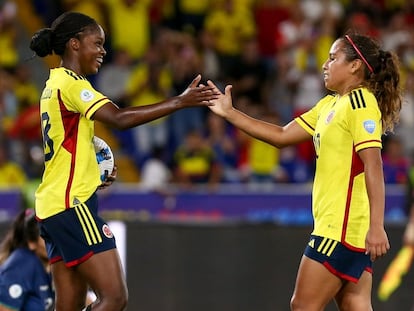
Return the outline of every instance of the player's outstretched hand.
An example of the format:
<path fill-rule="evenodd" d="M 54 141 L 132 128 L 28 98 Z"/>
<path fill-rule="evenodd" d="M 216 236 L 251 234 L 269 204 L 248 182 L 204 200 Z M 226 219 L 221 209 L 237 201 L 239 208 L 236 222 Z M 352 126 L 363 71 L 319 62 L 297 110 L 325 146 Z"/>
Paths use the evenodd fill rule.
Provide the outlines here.
<path fill-rule="evenodd" d="M 214 104 L 208 107 L 215 113 L 220 116 L 225 118 L 227 117 L 229 112 L 233 109 L 231 92 L 232 86 L 228 84 L 225 88 L 225 90 L 224 95 L 213 82 L 209 80 L 210 81 L 207 81 L 208 86 L 212 87 L 215 93 L 218 93 L 219 95 L 217 99 L 210 101 Z"/>
<path fill-rule="evenodd" d="M 217 99 L 220 94 L 216 91 L 214 87 L 210 86 L 200 85 L 199 84 L 201 80 L 201 75 L 197 75 L 187 88 L 182 94 L 178 96 L 180 107 L 204 106 L 208 106 L 212 105 L 211 101 Z"/>
<path fill-rule="evenodd" d="M 100 190 L 104 189 L 110 186 L 116 180 L 117 174 L 117 167 L 115 164 L 112 173 L 109 175 L 105 176 L 105 180 L 102 183 L 98 188 Z"/>

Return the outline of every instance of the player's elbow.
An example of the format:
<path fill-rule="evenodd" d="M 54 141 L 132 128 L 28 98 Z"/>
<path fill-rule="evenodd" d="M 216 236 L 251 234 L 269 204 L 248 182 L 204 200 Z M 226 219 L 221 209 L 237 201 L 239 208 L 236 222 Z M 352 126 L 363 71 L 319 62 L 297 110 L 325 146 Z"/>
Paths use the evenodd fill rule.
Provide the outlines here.
<path fill-rule="evenodd" d="M 116 129 L 119 130 L 125 130 L 130 128 L 133 127 L 128 124 L 129 123 L 124 122 L 121 118 L 121 120 L 118 121 L 120 122 L 114 122 L 111 124 L 110 125 L 111 127 Z"/>

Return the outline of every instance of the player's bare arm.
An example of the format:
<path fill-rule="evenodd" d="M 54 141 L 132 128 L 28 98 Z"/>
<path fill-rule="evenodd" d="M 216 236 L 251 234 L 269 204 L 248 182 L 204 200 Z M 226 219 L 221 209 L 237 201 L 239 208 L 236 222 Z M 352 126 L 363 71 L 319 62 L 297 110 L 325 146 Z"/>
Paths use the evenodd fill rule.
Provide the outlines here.
<path fill-rule="evenodd" d="M 384 228 L 385 191 L 384 183 L 378 183 L 377 180 L 383 180 L 383 175 L 381 154 L 379 148 L 367 148 L 360 151 L 359 155 L 364 164 L 364 168 L 365 174 L 367 191 L 370 204 L 370 226 L 366 238 L 366 252 L 371 255 L 371 260 L 374 260 L 378 257 L 385 255 L 390 247 L 387 235 Z"/>
<path fill-rule="evenodd" d="M 248 134 L 258 139 L 268 143 L 278 148 L 282 148 L 289 145 L 296 144 L 311 139 L 311 135 L 305 131 L 302 127 L 298 125 L 296 121 L 292 121 L 285 126 L 281 126 L 253 118 L 234 108 L 232 104 L 231 89 L 231 85 L 226 85 L 224 95 L 212 81 L 207 81 L 209 86 L 213 87 L 214 91 L 219 94 L 218 98 L 210 101 L 214 104 L 209 107 L 213 112 L 223 117 L 234 125 Z"/>
<path fill-rule="evenodd" d="M 211 101 L 216 100 L 219 95 L 214 87 L 210 86 L 200 86 L 198 85 L 201 79 L 199 74 L 191 83 L 183 93 L 177 96 L 169 98 L 161 102 L 143 106 L 123 108 L 123 109 L 118 108 L 114 103 L 108 103 L 96 111 L 94 115 L 94 120 L 100 121 L 117 129 L 126 129 L 140 125 L 154 120 L 164 116 L 180 109 L 188 107 L 199 107 L 212 105 Z"/>

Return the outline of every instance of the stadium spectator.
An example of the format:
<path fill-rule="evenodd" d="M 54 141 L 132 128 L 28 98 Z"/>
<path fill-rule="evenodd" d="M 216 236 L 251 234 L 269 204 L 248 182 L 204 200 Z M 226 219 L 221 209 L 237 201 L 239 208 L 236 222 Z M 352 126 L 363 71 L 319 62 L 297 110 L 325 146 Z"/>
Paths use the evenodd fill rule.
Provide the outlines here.
<path fill-rule="evenodd" d="M 222 169 L 218 162 L 213 149 L 208 145 L 200 132 L 196 130 L 188 132 L 184 141 L 177 149 L 174 154 L 173 172 L 174 176 L 174 182 L 186 189 L 191 189 L 198 185 L 207 185 L 211 188 L 216 187 L 221 180 L 222 176 Z"/>
<path fill-rule="evenodd" d="M 206 123 L 205 138 L 207 143 L 213 150 L 216 156 L 217 161 L 222 168 L 222 182 L 229 183 L 238 183 L 242 181 L 241 175 L 238 167 L 239 159 L 239 147 L 237 135 L 237 129 L 236 129 L 222 118 L 211 112 L 208 112 Z"/>
<path fill-rule="evenodd" d="M 27 64 L 18 64 L 13 74 L 13 91 L 17 99 L 18 103 L 18 113 L 20 113 L 27 108 L 38 105 L 40 93 L 33 79 L 31 69 Z"/>
<path fill-rule="evenodd" d="M 151 1 L 149 0 L 104 0 L 108 11 L 109 27 L 108 32 L 112 50 L 123 50 L 127 51 L 134 61 L 141 60 L 149 47 L 151 40 L 151 30 L 149 16 Z"/>
<path fill-rule="evenodd" d="M 11 127 L 18 113 L 18 100 L 15 93 L 13 89 L 13 75 L 8 72 L 0 67 L 0 135 L 4 135 Z"/>
<path fill-rule="evenodd" d="M 409 158 L 405 156 L 404 149 L 401 138 L 395 135 L 386 135 L 383 140 L 383 149 L 382 154 L 383 164 L 384 178 L 386 183 L 395 184 L 406 184 L 407 180 L 407 176 L 409 167 Z"/>
<path fill-rule="evenodd" d="M 144 189 L 150 191 L 154 191 L 163 194 L 168 193 L 167 189 L 169 184 L 172 180 L 172 173 L 170 169 L 166 164 L 165 153 L 165 149 L 160 146 L 153 147 L 153 149 L 150 156 L 146 159 L 141 168 L 140 180 L 139 185 Z"/>
<path fill-rule="evenodd" d="M 9 0 L 5 0 L 0 5 L 0 51 L 1 49 L 0 58 L 0 66 L 4 69 L 11 71 L 13 71 L 17 65 L 20 60 L 18 51 L 17 46 L 18 26 L 17 19 L 17 12 L 18 8 L 16 2 Z"/>
<path fill-rule="evenodd" d="M 0 189 L 17 189 L 21 190 L 25 185 L 27 181 L 27 177 L 26 173 L 21 165 L 14 161 L 10 158 L 9 149 L 5 141 L 0 144 Z"/>
<path fill-rule="evenodd" d="M 113 56 L 112 61 L 108 63 L 103 65 L 102 68 L 96 78 L 96 83 L 97 89 L 106 91 L 108 97 L 113 99 L 121 107 L 125 107 L 126 103 L 125 104 L 126 97 L 125 99 L 127 85 L 132 73 L 134 66 L 132 59 L 128 52 L 125 50 L 113 50 Z"/>
<path fill-rule="evenodd" d="M 266 183 L 289 182 L 289 177 L 286 171 L 280 165 L 280 150 L 262 141 L 252 137 L 250 137 L 247 148 L 247 166 L 249 170 L 248 182 L 255 184 L 258 183 Z M 276 114 L 271 114 L 262 109 L 258 109 L 255 116 L 267 122 L 274 124 L 280 124 L 280 120 Z M 252 115 L 251 109 L 249 114 Z"/>
<path fill-rule="evenodd" d="M 212 35 L 215 47 L 219 57 L 221 69 L 226 77 L 227 76 L 234 64 L 236 59 L 240 54 L 242 50 L 242 45 L 245 40 L 255 35 L 256 27 L 254 17 L 248 7 L 241 5 L 236 0 L 225 0 L 209 11 L 205 19 L 204 29 Z"/>
<path fill-rule="evenodd" d="M 161 51 L 151 46 L 145 54 L 143 60 L 133 67 L 126 83 L 123 98 L 123 102 L 132 107 L 146 106 L 150 103 L 161 101 L 169 96 L 172 85 L 172 79 L 170 70 L 165 64 L 161 56 Z M 134 157 L 139 168 L 146 159 L 147 159 L 154 148 L 167 145 L 168 139 L 168 115 L 129 130 L 134 148 Z"/>
<path fill-rule="evenodd" d="M 192 36 L 174 31 L 164 31 L 158 39 L 158 49 L 164 51 L 168 68 L 170 69 L 172 80 L 172 86 L 170 90 L 171 94 L 177 94 L 181 92 L 191 80 L 194 75 L 202 71 L 202 65 L 199 54 L 196 47 L 195 40 Z M 180 110 L 169 116 L 168 120 L 169 124 L 170 139 L 168 143 L 168 148 L 173 152 L 184 140 L 187 133 L 192 130 L 197 130 L 202 131 L 204 127 L 206 109 L 191 108 Z"/>
<path fill-rule="evenodd" d="M 196 1 L 192 0 L 177 0 L 176 7 L 175 18 L 177 30 L 192 34 L 192 35 L 197 36 L 202 29 L 203 29 L 205 17 L 211 6 L 214 0 L 200 0 Z"/>
<path fill-rule="evenodd" d="M 247 97 L 253 105 L 258 105 L 262 106 L 264 101 L 264 94 L 267 83 L 268 68 L 264 60 L 260 55 L 257 41 L 254 36 L 243 41 L 241 53 L 236 57 L 234 66 L 230 71 L 227 78 L 227 82 L 234 85 L 234 95 L 236 98 L 243 97 Z"/>
<path fill-rule="evenodd" d="M 290 18 L 290 11 L 287 1 L 262 0 L 257 2 L 254 8 L 255 23 L 257 30 L 257 38 L 260 54 L 264 59 L 267 62 L 273 63 L 273 58 L 279 47 L 277 43 L 278 39 L 278 30 L 280 22 L 284 21 Z"/>

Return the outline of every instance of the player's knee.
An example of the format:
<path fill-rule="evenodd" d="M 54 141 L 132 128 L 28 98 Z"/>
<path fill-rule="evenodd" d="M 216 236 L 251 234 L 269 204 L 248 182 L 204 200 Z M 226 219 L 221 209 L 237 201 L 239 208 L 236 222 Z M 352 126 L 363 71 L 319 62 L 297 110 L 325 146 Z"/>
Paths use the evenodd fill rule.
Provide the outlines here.
<path fill-rule="evenodd" d="M 336 300 L 339 310 L 344 311 L 358 310 L 361 311 L 372 311 L 372 307 L 370 299 L 366 297 L 358 297 L 353 296 L 353 297 L 346 296 L 345 298 L 340 300 Z"/>
<path fill-rule="evenodd" d="M 56 293 L 55 310 L 58 311 L 66 311 L 81 310 L 85 307 L 85 302 L 84 295 L 82 295 L 81 291 L 76 292 L 75 290 L 71 295 L 67 294 L 65 295 L 60 293 Z"/>
<path fill-rule="evenodd" d="M 116 305 L 120 307 L 119 311 L 120 310 L 124 310 L 126 308 L 128 301 L 128 296 L 127 291 L 121 291 L 114 297 L 115 303 Z"/>
<path fill-rule="evenodd" d="M 103 305 L 105 306 L 105 310 L 116 311 L 121 311 L 125 310 L 128 302 L 128 294 L 127 290 L 121 290 L 116 292 L 115 292 L 108 295 L 103 295 L 99 300 L 99 305 Z"/>
<path fill-rule="evenodd" d="M 302 299 L 298 296 L 294 294 L 291 299 L 290 302 L 290 310 L 293 311 L 310 311 L 321 310 L 324 308 L 315 303 L 302 298 Z"/>
<path fill-rule="evenodd" d="M 290 301 L 290 310 L 294 311 L 298 311 L 302 310 L 300 306 L 301 304 L 299 300 L 296 295 L 293 295 Z"/>

